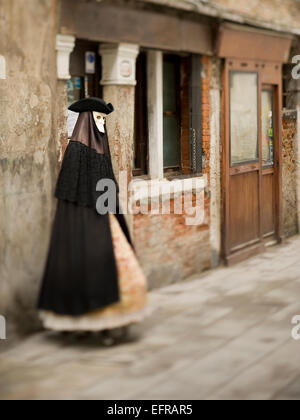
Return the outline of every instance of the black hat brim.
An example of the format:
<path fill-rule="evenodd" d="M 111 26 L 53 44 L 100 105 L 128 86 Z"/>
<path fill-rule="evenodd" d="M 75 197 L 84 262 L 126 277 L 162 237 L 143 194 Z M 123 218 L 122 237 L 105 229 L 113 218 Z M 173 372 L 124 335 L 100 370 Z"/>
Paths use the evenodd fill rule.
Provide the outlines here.
<path fill-rule="evenodd" d="M 98 112 L 103 113 L 107 115 L 113 112 L 114 111 L 114 107 L 111 103 L 107 104 L 103 99 L 90 97 L 92 98 L 88 98 L 82 99 L 72 104 L 69 108 L 69 110 L 75 112 L 79 113 L 91 111 L 92 112 Z"/>

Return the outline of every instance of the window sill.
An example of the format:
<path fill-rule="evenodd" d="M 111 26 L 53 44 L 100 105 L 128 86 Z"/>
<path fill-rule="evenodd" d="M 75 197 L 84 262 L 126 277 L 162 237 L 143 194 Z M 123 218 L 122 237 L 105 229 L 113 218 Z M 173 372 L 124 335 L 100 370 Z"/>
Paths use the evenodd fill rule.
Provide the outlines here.
<path fill-rule="evenodd" d="M 160 180 L 150 180 L 143 177 L 135 177 L 131 184 L 130 191 L 132 199 L 136 202 L 154 199 L 169 198 L 175 198 L 185 193 L 190 193 L 195 194 L 206 189 L 208 185 L 207 178 L 207 174 L 195 177 L 185 176 L 181 178 L 177 177 Z"/>

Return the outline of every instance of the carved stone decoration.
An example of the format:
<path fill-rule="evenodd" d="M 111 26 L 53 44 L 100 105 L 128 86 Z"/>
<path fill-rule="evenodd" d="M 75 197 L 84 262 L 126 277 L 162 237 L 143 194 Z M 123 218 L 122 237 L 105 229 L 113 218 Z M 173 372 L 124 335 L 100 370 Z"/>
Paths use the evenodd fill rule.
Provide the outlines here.
<path fill-rule="evenodd" d="M 6 61 L 4 56 L 0 55 L 0 78 L 1 80 L 5 80 L 6 78 Z"/>
<path fill-rule="evenodd" d="M 101 85 L 127 85 L 136 86 L 136 61 L 139 51 L 139 47 L 134 44 L 129 44 L 121 43 L 119 44 L 104 44 L 100 46 L 99 53 L 102 57 L 102 76 Z"/>
<path fill-rule="evenodd" d="M 58 34 L 56 39 L 57 61 L 57 65 L 58 79 L 63 80 L 68 80 L 71 78 L 70 73 L 70 56 L 74 49 L 75 45 L 75 37 L 70 35 L 62 35 Z"/>

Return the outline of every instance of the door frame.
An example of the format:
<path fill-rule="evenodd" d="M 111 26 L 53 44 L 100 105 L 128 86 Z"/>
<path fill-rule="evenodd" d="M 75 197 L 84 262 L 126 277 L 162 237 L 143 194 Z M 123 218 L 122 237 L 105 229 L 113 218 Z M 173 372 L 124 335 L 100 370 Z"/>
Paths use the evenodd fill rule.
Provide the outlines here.
<path fill-rule="evenodd" d="M 262 178 L 263 174 L 262 151 L 262 132 L 261 109 L 262 90 L 264 85 L 272 85 L 274 88 L 274 109 L 275 113 L 274 122 L 274 127 L 277 137 L 274 143 L 274 162 L 275 192 L 275 235 L 278 243 L 282 241 L 282 134 L 281 124 L 282 116 L 282 64 L 279 62 L 269 62 L 258 60 L 252 60 L 232 58 L 226 58 L 223 71 L 222 111 L 223 109 L 222 124 L 222 195 L 223 207 L 222 240 L 222 252 L 226 263 L 230 264 L 238 262 L 251 256 L 264 251 L 266 246 L 265 243 L 262 222 L 263 209 L 262 206 Z M 259 163 L 250 163 L 250 166 L 258 165 L 257 169 L 259 172 L 259 239 L 254 243 L 233 252 L 230 248 L 230 233 L 229 229 L 230 223 L 230 177 L 235 169 L 231 167 L 230 128 L 230 71 L 257 72 L 258 76 L 258 112 L 259 116 L 258 120 L 259 140 Z M 241 170 L 247 171 L 247 164 L 237 168 L 237 174 Z"/>

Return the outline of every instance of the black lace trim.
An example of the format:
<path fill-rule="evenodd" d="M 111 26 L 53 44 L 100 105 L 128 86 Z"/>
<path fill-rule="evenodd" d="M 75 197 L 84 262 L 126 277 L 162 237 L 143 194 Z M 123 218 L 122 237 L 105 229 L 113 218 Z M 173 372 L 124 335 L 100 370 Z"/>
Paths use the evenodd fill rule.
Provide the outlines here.
<path fill-rule="evenodd" d="M 118 192 L 119 191 L 113 170 L 110 156 L 99 154 L 93 149 L 79 142 L 71 141 L 68 146 L 64 158 L 55 193 L 56 198 L 78 204 L 78 205 L 96 208 L 96 202 L 103 192 L 96 192 L 97 183 L 102 179 L 110 179 L 114 181 Z"/>

